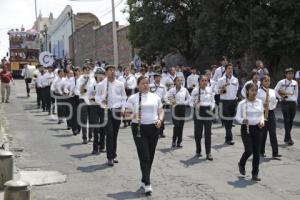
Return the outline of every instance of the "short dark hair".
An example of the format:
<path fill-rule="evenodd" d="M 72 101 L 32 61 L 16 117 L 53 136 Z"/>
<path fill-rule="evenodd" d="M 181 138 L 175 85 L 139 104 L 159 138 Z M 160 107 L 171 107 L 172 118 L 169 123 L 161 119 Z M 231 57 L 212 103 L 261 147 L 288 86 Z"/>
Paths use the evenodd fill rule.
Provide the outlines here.
<path fill-rule="evenodd" d="M 226 71 L 228 67 L 231 66 L 233 67 L 233 64 L 231 63 L 227 63 L 229 64 L 225 65 L 225 69 Z"/>
<path fill-rule="evenodd" d="M 260 80 L 262 82 L 265 80 L 263 79 L 269 78 L 271 77 L 267 74 L 263 76 Z"/>
<path fill-rule="evenodd" d="M 174 82 L 173 80 L 174 84 L 178 79 L 181 79 L 179 77 L 175 77 Z"/>
<path fill-rule="evenodd" d="M 285 74 L 290 73 L 288 72 L 293 72 L 294 74 L 294 69 L 291 67 L 285 69 Z"/>
<path fill-rule="evenodd" d="M 139 85 L 142 80 L 147 79 L 148 79 L 149 82 L 149 78 L 146 76 L 140 76 L 137 81 L 137 85 Z"/>
<path fill-rule="evenodd" d="M 81 69 L 84 71 L 88 69 L 90 69 L 90 67 L 89 66 L 85 66 Z"/>
<path fill-rule="evenodd" d="M 256 84 L 252 83 L 250 83 L 245 86 L 246 92 L 246 96 L 249 97 L 249 90 L 254 87 L 256 88 L 256 91 L 258 89 Z"/>
<path fill-rule="evenodd" d="M 257 69 L 253 69 L 250 74 L 249 78 L 252 79 L 254 75 L 258 75 L 259 74 Z"/>

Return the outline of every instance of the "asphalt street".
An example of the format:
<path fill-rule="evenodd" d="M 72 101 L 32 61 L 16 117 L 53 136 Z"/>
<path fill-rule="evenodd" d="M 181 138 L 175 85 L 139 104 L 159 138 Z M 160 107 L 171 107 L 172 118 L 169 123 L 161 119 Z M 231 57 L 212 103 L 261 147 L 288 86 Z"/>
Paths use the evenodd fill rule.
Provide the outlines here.
<path fill-rule="evenodd" d="M 171 149 L 172 124 L 166 126 L 166 138 L 160 139 L 158 144 L 152 172 L 153 195 L 147 198 L 139 189 L 141 176 L 137 154 L 130 128 L 120 128 L 118 143 L 118 158 L 120 163 L 109 169 L 106 164 L 106 154 L 101 154 L 97 156 L 91 155 L 92 149 L 92 144 L 82 145 L 81 135 L 73 136 L 71 131 L 66 130 L 66 123 L 58 125 L 55 116 L 49 116 L 36 108 L 36 96 L 33 90 L 30 98 L 26 97 L 25 84 L 23 80 L 18 80 L 12 90 L 11 104 L 0 103 L 1 125 L 5 124 L 4 132 L 10 138 L 9 149 L 15 154 L 15 173 L 18 174 L 20 170 L 41 171 L 57 171 L 67 176 L 66 182 L 61 184 L 54 184 L 32 187 L 32 199 L 43 200 L 68 200 L 137 199 L 168 199 L 242 200 L 249 200 L 258 199 L 267 200 L 300 199 L 300 160 L 299 156 L 300 148 L 300 128 L 295 126 L 292 133 L 295 145 L 290 147 L 283 143 L 284 130 L 282 124 L 278 123 L 277 132 L 280 152 L 283 156 L 282 161 L 272 160 L 270 144 L 268 140 L 266 150 L 267 158 L 261 159 L 260 174 L 262 181 L 257 183 L 251 181 L 251 159 L 246 163 L 247 177 L 241 177 L 238 172 L 237 164 L 243 151 L 243 147 L 240 136 L 239 126 L 234 127 L 233 131 L 236 144 L 232 146 L 224 145 L 225 129 L 214 125 L 212 139 L 212 154 L 214 161 L 207 161 L 203 158 L 194 158 L 195 146 L 193 136 L 193 122 L 187 122 L 184 128 L 183 149 Z M 201 153 L 205 153 L 204 148 Z"/>

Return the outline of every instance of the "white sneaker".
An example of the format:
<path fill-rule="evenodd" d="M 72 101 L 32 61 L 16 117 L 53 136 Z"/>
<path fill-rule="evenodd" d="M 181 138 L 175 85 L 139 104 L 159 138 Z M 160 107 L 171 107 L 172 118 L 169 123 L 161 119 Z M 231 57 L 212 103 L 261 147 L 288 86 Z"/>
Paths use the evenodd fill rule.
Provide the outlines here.
<path fill-rule="evenodd" d="M 141 189 L 145 190 L 146 185 L 145 187 L 145 183 L 142 182 L 141 187 Z"/>
<path fill-rule="evenodd" d="M 147 185 L 146 187 L 145 185 L 145 194 L 147 195 L 151 195 L 153 191 L 151 185 Z"/>

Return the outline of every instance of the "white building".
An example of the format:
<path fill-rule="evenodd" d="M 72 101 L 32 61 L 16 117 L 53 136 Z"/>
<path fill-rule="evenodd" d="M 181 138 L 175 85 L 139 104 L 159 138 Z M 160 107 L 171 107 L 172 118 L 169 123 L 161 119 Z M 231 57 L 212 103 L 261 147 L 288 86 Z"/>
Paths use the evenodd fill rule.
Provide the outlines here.
<path fill-rule="evenodd" d="M 52 25 L 48 27 L 48 47 L 49 47 L 48 51 L 49 51 L 58 58 L 70 57 L 69 46 L 69 38 L 72 34 L 72 30 L 74 32 L 75 28 L 74 27 L 74 20 L 72 8 L 71 6 L 67 5 L 58 18 L 54 21 Z"/>

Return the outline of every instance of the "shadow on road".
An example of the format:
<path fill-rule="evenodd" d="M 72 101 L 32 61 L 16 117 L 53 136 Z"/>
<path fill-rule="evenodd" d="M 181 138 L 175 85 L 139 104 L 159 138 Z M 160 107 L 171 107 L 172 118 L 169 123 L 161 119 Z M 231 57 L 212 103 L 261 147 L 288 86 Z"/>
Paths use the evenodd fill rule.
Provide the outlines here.
<path fill-rule="evenodd" d="M 250 186 L 256 184 L 256 182 L 250 180 L 246 180 L 245 177 L 239 176 L 238 175 L 238 180 L 234 181 L 228 181 L 227 183 L 232 186 L 236 188 L 247 188 L 245 187 Z"/>
<path fill-rule="evenodd" d="M 230 146 L 229 145 L 225 143 L 222 144 L 214 145 L 211 147 L 216 150 L 223 148 Z"/>
<path fill-rule="evenodd" d="M 176 150 L 178 148 L 165 148 L 161 149 L 158 149 L 158 151 L 162 152 L 164 154 L 171 152 Z"/>
<path fill-rule="evenodd" d="M 125 200 L 130 199 L 143 198 L 147 198 L 141 191 L 141 189 L 140 189 L 135 192 L 130 191 L 126 191 L 113 194 L 107 194 L 107 197 L 112 198 L 116 200 Z"/>
<path fill-rule="evenodd" d="M 90 156 L 95 156 L 90 153 L 83 153 L 85 154 L 81 154 L 71 155 L 71 157 L 73 157 L 82 160 L 80 159 L 86 158 Z"/>
<path fill-rule="evenodd" d="M 69 149 L 75 146 L 79 146 L 83 144 L 80 142 L 79 143 L 75 143 L 65 144 L 61 145 L 61 146 L 66 148 Z"/>
<path fill-rule="evenodd" d="M 93 165 L 85 167 L 79 167 L 76 169 L 82 172 L 89 173 L 100 170 L 104 170 L 108 168 L 110 168 L 105 162 L 104 164 L 98 165 Z"/>
<path fill-rule="evenodd" d="M 201 159 L 198 157 L 194 156 L 192 157 L 187 160 L 180 160 L 180 162 L 184 164 L 186 167 L 189 167 L 200 163 L 204 161 L 205 161 L 205 159 Z"/>
<path fill-rule="evenodd" d="M 62 134 L 58 135 L 53 135 L 51 136 L 62 138 L 67 137 L 71 137 L 75 135 L 72 134 Z"/>

